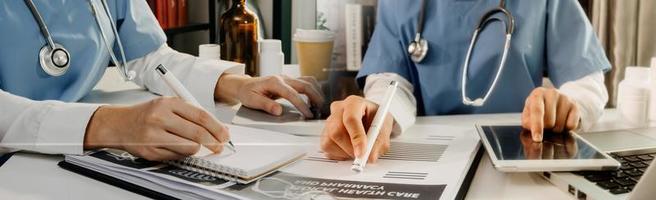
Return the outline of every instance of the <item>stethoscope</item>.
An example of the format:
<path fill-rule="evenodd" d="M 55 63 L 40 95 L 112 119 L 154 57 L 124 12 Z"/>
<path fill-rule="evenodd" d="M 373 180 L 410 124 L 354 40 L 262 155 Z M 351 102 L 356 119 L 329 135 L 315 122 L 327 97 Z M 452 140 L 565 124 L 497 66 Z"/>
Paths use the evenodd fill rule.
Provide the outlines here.
<path fill-rule="evenodd" d="M 514 19 L 512 15 L 505 7 L 505 0 L 501 0 L 498 6 L 484 13 L 480 19 L 473 33 L 471 41 L 464 62 L 461 81 L 462 91 L 461 90 L 462 103 L 465 105 L 478 107 L 483 106 L 486 101 L 495 88 L 502 71 L 506 63 L 507 57 L 509 50 L 512 36 L 514 29 Z M 467 82 L 466 80 L 468 72 L 469 64 L 472 53 L 480 32 L 484 27 L 492 21 L 501 21 L 505 27 L 505 42 L 503 52 L 496 75 L 490 87 L 483 97 L 472 100 L 466 95 Z M 422 33 L 424 26 L 424 18 L 426 6 L 426 0 L 422 0 L 417 25 L 417 31 L 414 40 L 410 42 L 407 50 L 413 63 L 421 63 L 427 54 L 429 48 L 428 41 L 422 37 Z M 505 17 L 505 20 L 493 16 L 498 13 L 502 13 Z"/>
<path fill-rule="evenodd" d="M 39 26 L 41 33 L 46 40 L 47 44 L 40 49 L 39 56 L 40 65 L 47 74 L 54 77 L 61 76 L 67 72 L 70 67 L 71 55 L 67 49 L 62 45 L 55 42 L 46 25 L 41 14 L 37 9 L 32 0 L 24 0 Z M 109 40 L 105 34 L 105 30 L 101 23 L 98 15 L 99 11 L 94 3 L 90 0 L 89 3 L 91 6 L 92 12 L 99 27 L 103 40 L 113 62 L 123 72 L 122 74 L 125 80 L 132 80 L 137 74 L 133 71 L 128 71 L 124 65 L 126 62 L 124 49 L 117 30 L 116 26 L 105 1 L 104 0 L 100 0 L 104 10 L 109 19 L 112 31 L 115 36 L 121 55 L 122 62 L 119 62 L 111 47 Z"/>

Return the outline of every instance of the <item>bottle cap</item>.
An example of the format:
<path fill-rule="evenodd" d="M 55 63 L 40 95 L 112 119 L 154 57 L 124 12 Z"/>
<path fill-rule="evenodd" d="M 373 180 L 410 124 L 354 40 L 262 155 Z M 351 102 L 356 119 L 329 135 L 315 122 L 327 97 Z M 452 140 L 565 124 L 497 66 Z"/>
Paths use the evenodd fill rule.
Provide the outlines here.
<path fill-rule="evenodd" d="M 199 57 L 202 58 L 211 59 L 215 59 L 219 60 L 220 58 L 220 45 L 216 44 L 201 44 L 203 45 L 199 45 Z"/>
<path fill-rule="evenodd" d="M 624 80 L 632 82 L 644 82 L 649 81 L 649 75 L 650 69 L 646 67 L 632 66 L 628 66 L 627 68 L 626 66 L 625 76 Z"/>
<path fill-rule="evenodd" d="M 260 40 L 260 48 L 261 52 L 282 52 L 281 43 L 281 41 L 280 40 L 272 39 L 263 39 L 265 40 Z"/>

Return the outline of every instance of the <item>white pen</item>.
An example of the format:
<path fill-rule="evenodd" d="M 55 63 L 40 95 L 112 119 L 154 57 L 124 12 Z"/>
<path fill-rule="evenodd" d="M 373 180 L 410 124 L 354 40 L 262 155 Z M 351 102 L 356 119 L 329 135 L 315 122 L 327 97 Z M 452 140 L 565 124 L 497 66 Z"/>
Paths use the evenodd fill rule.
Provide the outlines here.
<path fill-rule="evenodd" d="M 157 73 L 161 76 L 164 81 L 174 93 L 185 101 L 199 108 L 204 109 L 200 104 L 193 96 L 172 73 L 168 73 L 168 70 L 164 66 L 160 64 L 155 69 Z M 232 151 L 236 152 L 236 149 L 234 145 L 231 141 L 227 141 Z M 215 119 L 213 120 L 219 121 L 211 114 L 210 115 Z"/>
<path fill-rule="evenodd" d="M 356 157 L 352 165 L 351 170 L 358 172 L 363 172 L 364 168 L 367 163 L 375 142 L 379 134 L 384 121 L 396 92 L 398 85 L 397 81 L 391 81 L 386 91 L 383 101 L 379 107 L 369 128 L 367 134 L 367 145 L 364 154 L 361 155 L 361 157 Z"/>

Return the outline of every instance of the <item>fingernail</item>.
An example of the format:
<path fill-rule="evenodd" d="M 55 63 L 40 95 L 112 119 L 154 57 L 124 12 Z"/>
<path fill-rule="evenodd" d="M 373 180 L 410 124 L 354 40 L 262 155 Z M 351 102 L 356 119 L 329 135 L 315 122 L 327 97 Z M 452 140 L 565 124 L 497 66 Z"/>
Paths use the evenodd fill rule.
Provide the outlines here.
<path fill-rule="evenodd" d="M 533 134 L 533 141 L 536 142 L 541 142 L 543 138 L 542 135 L 543 134 Z"/>
<path fill-rule="evenodd" d="M 272 114 L 277 115 L 281 115 L 282 113 L 282 108 L 278 106 L 276 106 L 276 108 L 275 106 L 271 112 Z"/>

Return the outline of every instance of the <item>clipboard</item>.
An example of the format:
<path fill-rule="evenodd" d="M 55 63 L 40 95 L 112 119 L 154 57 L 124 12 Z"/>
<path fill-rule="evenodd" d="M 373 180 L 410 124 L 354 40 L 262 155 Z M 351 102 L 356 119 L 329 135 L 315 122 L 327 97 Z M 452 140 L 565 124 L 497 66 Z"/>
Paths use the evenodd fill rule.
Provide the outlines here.
<path fill-rule="evenodd" d="M 7 161 L 16 153 L 14 152 L 10 153 L 8 153 L 1 156 L 0 157 L 0 167 Z"/>
<path fill-rule="evenodd" d="M 95 171 L 64 161 L 57 163 L 60 167 L 67 170 L 96 180 L 131 192 L 150 198 L 154 199 L 173 200 L 181 200 L 179 199 L 147 188 L 107 175 L 96 171 Z"/>

